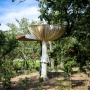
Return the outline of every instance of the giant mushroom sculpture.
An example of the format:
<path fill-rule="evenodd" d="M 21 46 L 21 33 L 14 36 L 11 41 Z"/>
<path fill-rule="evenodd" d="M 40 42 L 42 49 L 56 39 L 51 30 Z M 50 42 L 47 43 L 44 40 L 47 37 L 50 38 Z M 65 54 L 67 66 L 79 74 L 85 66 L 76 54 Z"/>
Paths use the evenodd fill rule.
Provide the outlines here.
<path fill-rule="evenodd" d="M 47 52 L 47 41 L 51 41 L 57 39 L 58 38 L 64 33 L 65 29 L 65 28 L 62 27 L 57 25 L 51 25 L 46 24 L 42 25 L 37 25 L 29 26 L 29 30 L 31 34 L 27 34 L 22 36 L 17 37 L 18 40 L 28 41 L 33 40 L 37 40 L 42 41 L 42 49 L 41 64 L 41 68 L 42 66 L 41 71 L 41 77 L 43 77 L 43 79 L 47 79 L 48 78 L 47 75 L 47 64 L 49 60 L 49 58 Z"/>

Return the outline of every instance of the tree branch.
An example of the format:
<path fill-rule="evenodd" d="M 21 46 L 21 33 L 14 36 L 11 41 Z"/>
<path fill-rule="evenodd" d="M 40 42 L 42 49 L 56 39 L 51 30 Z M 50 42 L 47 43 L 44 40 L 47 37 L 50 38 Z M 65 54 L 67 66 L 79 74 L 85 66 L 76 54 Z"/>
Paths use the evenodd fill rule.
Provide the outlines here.
<path fill-rule="evenodd" d="M 18 4 L 16 5 L 18 5 L 23 2 L 27 0 L 20 0 Z"/>

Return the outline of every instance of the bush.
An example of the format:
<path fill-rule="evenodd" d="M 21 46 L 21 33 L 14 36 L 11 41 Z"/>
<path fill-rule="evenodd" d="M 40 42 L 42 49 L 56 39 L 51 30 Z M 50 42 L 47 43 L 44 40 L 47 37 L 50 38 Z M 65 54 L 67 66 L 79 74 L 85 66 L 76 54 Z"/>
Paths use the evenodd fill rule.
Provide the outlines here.
<path fill-rule="evenodd" d="M 13 78 L 15 74 L 13 70 L 13 62 L 10 60 L 4 60 L 6 61 L 2 61 L 2 65 L 0 67 L 0 77 L 2 78 L 0 78 L 3 84 L 4 89 L 12 88 L 11 87 L 11 80 L 10 82 L 11 78 Z"/>

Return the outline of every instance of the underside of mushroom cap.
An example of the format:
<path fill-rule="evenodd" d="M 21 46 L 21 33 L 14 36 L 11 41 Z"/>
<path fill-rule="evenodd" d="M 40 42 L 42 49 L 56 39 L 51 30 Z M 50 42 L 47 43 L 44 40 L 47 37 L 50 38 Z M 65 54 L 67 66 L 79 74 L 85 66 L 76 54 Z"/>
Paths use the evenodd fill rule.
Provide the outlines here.
<path fill-rule="evenodd" d="M 54 40 L 58 38 L 65 32 L 65 28 L 62 27 L 57 25 L 52 25 L 45 24 L 41 25 L 35 25 L 29 26 L 28 30 L 29 29 L 31 33 L 32 34 L 38 39 L 36 40 L 41 40 L 42 42 L 42 40 L 46 41 L 50 41 Z"/>

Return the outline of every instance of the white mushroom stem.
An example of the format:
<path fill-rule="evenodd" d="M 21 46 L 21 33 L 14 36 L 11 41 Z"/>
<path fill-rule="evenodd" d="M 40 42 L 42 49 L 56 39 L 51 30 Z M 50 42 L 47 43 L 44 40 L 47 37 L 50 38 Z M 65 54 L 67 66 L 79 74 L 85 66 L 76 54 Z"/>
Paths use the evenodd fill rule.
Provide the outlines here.
<path fill-rule="evenodd" d="M 42 50 L 41 63 L 41 77 L 43 77 L 43 79 L 47 79 L 48 78 L 47 75 L 47 64 L 49 60 L 49 58 L 47 52 L 47 42 L 46 41 L 42 41 Z"/>
<path fill-rule="evenodd" d="M 52 53 L 52 41 L 48 41 L 48 42 L 50 46 L 50 50 Z"/>

